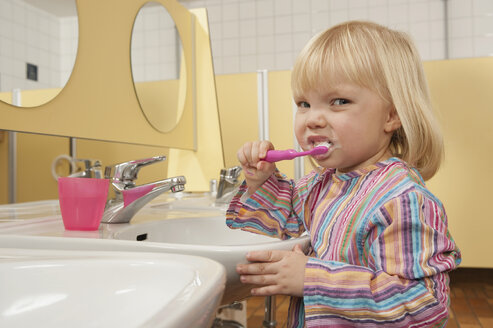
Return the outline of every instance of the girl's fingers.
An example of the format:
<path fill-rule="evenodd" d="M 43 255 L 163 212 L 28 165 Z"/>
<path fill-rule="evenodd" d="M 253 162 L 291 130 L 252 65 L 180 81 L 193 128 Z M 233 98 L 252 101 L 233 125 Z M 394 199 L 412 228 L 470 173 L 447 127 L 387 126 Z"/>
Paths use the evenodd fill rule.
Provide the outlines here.
<path fill-rule="evenodd" d="M 258 275 L 273 274 L 277 273 L 277 269 L 275 267 L 272 263 L 252 263 L 248 264 L 241 264 L 237 265 L 236 272 L 242 275 Z"/>
<path fill-rule="evenodd" d="M 269 250 L 265 251 L 251 251 L 246 254 L 246 257 L 248 261 L 253 262 L 275 262 L 280 260 L 283 258 L 284 252 L 282 251 L 274 251 Z"/>
<path fill-rule="evenodd" d="M 241 275 L 240 278 L 241 282 L 245 284 L 262 285 L 266 286 L 269 285 L 275 285 L 276 283 L 276 276 L 274 275 Z"/>
<path fill-rule="evenodd" d="M 270 286 L 266 286 L 252 289 L 251 292 L 252 295 L 257 296 L 269 296 L 282 294 L 281 288 L 279 286 L 273 285 L 268 285 Z"/>
<path fill-rule="evenodd" d="M 263 141 L 259 146 L 259 158 L 265 158 L 268 150 L 274 149 L 274 148 L 271 142 L 267 141 Z"/>

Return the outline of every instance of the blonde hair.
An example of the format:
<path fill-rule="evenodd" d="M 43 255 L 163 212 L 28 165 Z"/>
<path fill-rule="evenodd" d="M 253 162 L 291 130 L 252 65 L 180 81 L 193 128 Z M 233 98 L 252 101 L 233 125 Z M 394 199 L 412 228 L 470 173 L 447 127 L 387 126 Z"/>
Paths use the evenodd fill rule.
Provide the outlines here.
<path fill-rule="evenodd" d="M 402 126 L 393 133 L 389 148 L 393 156 L 399 157 L 418 170 L 425 180 L 431 178 L 437 171 L 443 158 L 443 142 L 441 133 L 432 109 L 428 88 L 419 54 L 409 37 L 405 34 L 371 22 L 351 21 L 333 27 L 317 35 L 307 44 L 298 57 L 294 65 L 291 82 L 294 99 L 299 98 L 309 90 L 322 90 L 334 83 L 330 79 L 335 76 L 342 77 L 358 85 L 369 89 L 379 94 L 384 100 L 393 105 L 400 119 Z"/>

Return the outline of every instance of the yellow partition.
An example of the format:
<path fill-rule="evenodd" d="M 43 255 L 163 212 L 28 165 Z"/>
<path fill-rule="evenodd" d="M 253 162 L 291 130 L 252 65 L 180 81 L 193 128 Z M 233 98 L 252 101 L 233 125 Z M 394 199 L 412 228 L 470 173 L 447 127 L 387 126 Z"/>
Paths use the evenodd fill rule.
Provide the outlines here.
<path fill-rule="evenodd" d="M 218 179 L 220 171 L 225 166 L 221 138 L 216 90 L 212 61 L 207 14 L 205 9 L 195 9 L 190 11 L 195 15 L 197 24 L 195 25 L 196 51 L 196 98 L 197 102 L 196 106 L 197 110 L 196 115 L 197 147 L 195 151 L 176 149 L 170 149 L 169 155 L 168 172 L 168 176 L 184 175 L 187 179 L 187 183 L 185 187 L 187 191 L 209 191 L 210 179 Z"/>
<path fill-rule="evenodd" d="M 236 155 L 237 151 L 245 142 L 258 140 L 258 120 L 257 97 L 257 82 L 256 73 L 239 74 L 223 75 L 216 76 L 218 104 L 219 108 L 221 127 L 221 131 L 225 162 L 226 167 L 232 167 L 238 165 L 238 161 Z"/>
<path fill-rule="evenodd" d="M 431 62 L 424 63 L 435 108 L 438 110 L 444 135 L 446 156 L 444 164 L 436 176 L 428 182 L 429 188 L 444 202 L 449 218 L 449 227 L 463 254 L 463 266 L 472 267 L 493 267 L 493 256 L 488 254 L 493 247 L 491 235 L 493 228 L 493 215 L 489 206 L 491 202 L 491 187 L 493 179 L 488 173 L 493 161 L 493 131 L 492 127 L 493 117 L 493 95 L 491 91 L 493 84 L 493 58 L 474 58 Z"/>
<path fill-rule="evenodd" d="M 259 140 L 258 120 L 257 73 L 246 73 L 242 74 L 221 75 L 216 77 L 221 127 L 226 167 L 238 165 L 236 154 L 237 150 L 246 142 Z M 290 71 L 275 71 L 268 73 L 269 124 L 269 138 L 277 149 L 283 149 L 294 148 L 292 95 L 290 89 Z M 292 161 L 277 162 L 278 168 L 289 177 L 294 177 L 294 166 Z"/>
<path fill-rule="evenodd" d="M 274 71 L 268 73 L 269 99 L 269 133 L 271 141 L 277 149 L 290 149 L 294 148 L 293 111 L 293 101 L 290 83 L 291 75 L 291 71 Z M 275 164 L 279 170 L 291 178 L 294 178 L 294 161 L 282 161 Z"/>
<path fill-rule="evenodd" d="M 77 0 L 79 34 L 77 56 L 72 73 L 66 85 L 55 98 L 41 106 L 28 108 L 19 108 L 0 101 L 0 129 L 63 136 L 158 146 L 170 146 L 187 149 L 195 149 L 193 106 L 193 15 L 176 0 L 153 0 L 165 7 L 175 21 L 182 43 L 187 73 L 187 91 L 183 115 L 176 128 L 168 133 L 161 133 L 152 127 L 141 110 L 135 91 L 131 71 L 130 48 L 134 20 L 141 6 L 148 2 L 147 0 Z M 132 130 L 140 133 L 128 133 L 130 124 Z M 9 96 L 1 95 L 1 100 Z M 23 99 L 23 105 L 29 106 Z"/>
<path fill-rule="evenodd" d="M 8 135 L 6 131 L 0 131 L 0 204 L 4 204 L 8 202 Z"/>
<path fill-rule="evenodd" d="M 54 160 L 60 155 L 69 155 L 69 138 L 22 133 L 17 133 L 17 202 L 22 202 L 52 199 L 58 199 L 58 187 L 57 182 L 51 173 Z M 60 165 L 54 170 L 61 175 L 68 175 L 70 167 L 68 161 L 60 161 Z"/>

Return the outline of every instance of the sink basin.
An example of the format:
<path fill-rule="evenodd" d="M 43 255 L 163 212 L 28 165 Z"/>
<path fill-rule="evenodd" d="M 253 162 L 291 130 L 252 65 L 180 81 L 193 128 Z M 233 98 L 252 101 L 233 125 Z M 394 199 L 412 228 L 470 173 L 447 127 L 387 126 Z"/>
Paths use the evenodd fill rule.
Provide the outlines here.
<path fill-rule="evenodd" d="M 0 222 L 0 245 L 2 240 L 12 247 L 23 248 L 28 244 L 30 248 L 45 249 L 140 252 L 174 253 L 206 257 L 217 261 L 226 268 L 226 287 L 221 304 L 227 304 L 249 297 L 251 286 L 242 285 L 235 270 L 237 263 L 244 263 L 246 253 L 251 250 L 290 250 L 297 244 L 301 244 L 306 250 L 310 243 L 309 236 L 305 235 L 297 239 L 282 240 L 239 230 L 229 229 L 225 223 L 226 204 L 217 205 L 211 195 L 178 193 L 160 196 L 144 207 L 132 220 L 130 224 L 101 224 L 99 231 L 65 231 L 60 214 L 49 214 L 51 216 L 9 221 L 9 216 L 4 216 L 5 222 Z M 29 212 L 26 204 L 21 213 Z M 46 207 L 51 204 L 42 204 Z"/>
<path fill-rule="evenodd" d="M 284 240 L 238 230 L 233 230 L 226 226 L 224 216 L 214 216 L 216 217 L 184 218 L 176 220 L 165 220 L 127 226 L 114 233 L 112 237 L 119 240 L 138 241 L 150 247 L 157 247 L 165 252 L 200 256 L 212 259 L 222 264 L 226 269 L 227 283 L 222 303 L 225 304 L 244 299 L 250 295 L 251 286 L 242 284 L 236 271 L 236 264 L 245 262 L 246 252 L 253 250 L 291 250 L 296 244 L 300 244 L 306 251 L 310 244 L 309 236 L 305 235 L 299 238 Z"/>
<path fill-rule="evenodd" d="M 210 327 L 224 289 L 224 268 L 216 262 L 203 258 L 172 254 L 46 250 L 38 250 L 22 248 L 11 248 L 0 239 L 0 327 L 32 327 L 41 325 L 49 327 Z"/>

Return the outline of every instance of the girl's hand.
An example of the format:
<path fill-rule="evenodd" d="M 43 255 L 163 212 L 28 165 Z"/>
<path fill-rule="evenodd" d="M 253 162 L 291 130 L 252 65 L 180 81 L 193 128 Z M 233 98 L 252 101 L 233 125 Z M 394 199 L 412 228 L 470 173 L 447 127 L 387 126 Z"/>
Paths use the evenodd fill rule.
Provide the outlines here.
<path fill-rule="evenodd" d="M 248 194 L 251 195 L 272 175 L 276 168 L 275 164 L 261 160 L 266 156 L 267 151 L 274 148 L 271 142 L 267 141 L 256 141 L 246 143 L 238 150 L 237 155 L 239 161 L 243 169 L 246 182 L 248 186 Z"/>
<path fill-rule="evenodd" d="M 240 275 L 240 279 L 242 283 L 260 285 L 264 286 L 252 289 L 252 295 L 259 296 L 268 296 L 281 294 L 302 297 L 303 295 L 305 266 L 308 260 L 307 255 L 306 257 L 298 244 L 290 251 L 255 251 L 247 253 L 247 260 L 256 263 L 240 264 L 237 267 L 237 271 Z"/>

